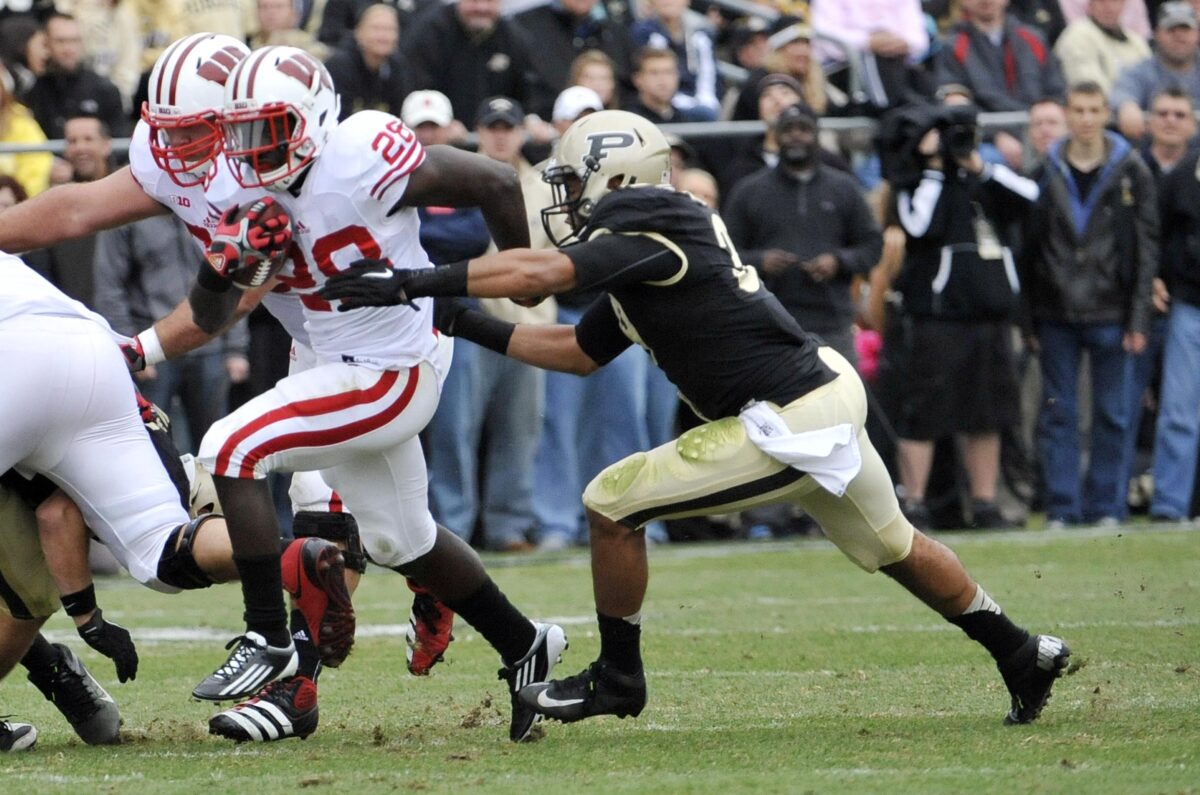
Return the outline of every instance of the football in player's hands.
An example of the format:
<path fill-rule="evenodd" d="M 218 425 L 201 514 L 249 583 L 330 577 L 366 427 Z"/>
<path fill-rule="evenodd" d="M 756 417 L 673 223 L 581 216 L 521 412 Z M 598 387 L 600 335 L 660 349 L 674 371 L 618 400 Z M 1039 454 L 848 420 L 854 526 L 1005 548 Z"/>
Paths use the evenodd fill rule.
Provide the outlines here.
<path fill-rule="evenodd" d="M 292 223 L 287 211 L 271 197 L 263 197 L 244 206 L 235 206 L 226 210 L 220 218 L 207 253 L 208 263 L 218 275 L 242 289 L 262 286 L 283 267 L 286 253 L 292 241 Z"/>

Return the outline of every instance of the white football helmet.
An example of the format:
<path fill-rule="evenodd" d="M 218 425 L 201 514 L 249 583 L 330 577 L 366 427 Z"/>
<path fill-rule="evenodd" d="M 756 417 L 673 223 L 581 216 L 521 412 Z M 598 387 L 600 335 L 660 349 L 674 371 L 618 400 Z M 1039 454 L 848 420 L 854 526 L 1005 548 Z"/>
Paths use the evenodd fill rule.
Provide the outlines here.
<path fill-rule="evenodd" d="M 218 119 L 224 103 L 225 84 L 235 66 L 250 53 L 244 43 L 231 36 L 211 33 L 197 33 L 178 40 L 166 48 L 149 73 L 148 100 L 142 104 L 141 117 L 150 127 L 149 147 L 154 162 L 178 184 L 185 187 L 202 183 L 209 174 L 213 161 L 220 151 L 222 140 Z"/>
<path fill-rule="evenodd" d="M 557 150 L 543 171 L 543 180 L 551 185 L 555 204 L 542 209 L 543 226 L 552 241 L 561 246 L 571 238 L 557 239 L 552 224 L 555 216 L 566 215 L 572 229 L 578 233 L 598 200 L 614 190 L 634 185 L 655 185 L 667 183 L 670 173 L 670 146 L 664 135 L 653 122 L 629 112 L 614 109 L 589 114 L 575 121 L 559 140 Z"/>
<path fill-rule="evenodd" d="M 227 157 L 241 161 L 241 167 L 233 169 L 242 187 L 266 187 L 276 190 L 286 190 L 320 153 L 338 122 L 340 103 L 328 71 L 319 60 L 298 47 L 270 46 L 254 51 L 236 67 L 226 86 L 222 119 Z"/>

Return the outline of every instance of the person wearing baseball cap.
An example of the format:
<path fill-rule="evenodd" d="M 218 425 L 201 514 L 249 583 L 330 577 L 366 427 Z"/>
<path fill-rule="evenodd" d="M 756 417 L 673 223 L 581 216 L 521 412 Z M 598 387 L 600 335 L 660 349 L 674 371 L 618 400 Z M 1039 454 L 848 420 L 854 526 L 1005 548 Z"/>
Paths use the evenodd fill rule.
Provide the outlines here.
<path fill-rule="evenodd" d="M 465 127 L 459 122 L 455 121 L 451 102 L 443 93 L 433 90 L 419 90 L 411 93 L 405 98 L 401 110 L 401 118 L 405 125 L 412 129 L 423 146 L 452 143 L 460 140 L 466 135 Z"/>
<path fill-rule="evenodd" d="M 854 275 L 866 275 L 879 260 L 883 238 L 853 175 L 821 165 L 816 113 L 804 103 L 793 103 L 780 111 L 773 126 L 778 146 L 778 164 L 747 176 L 733 188 L 722 213 L 733 243 L 745 262 L 755 266 L 772 292 L 804 328 L 820 335 L 827 343 L 853 363 L 856 359 L 852 326 L 855 312 L 849 289 Z"/>
<path fill-rule="evenodd" d="M 597 92 L 590 88 L 580 85 L 575 85 L 567 88 L 559 94 L 554 104 L 552 114 L 552 123 L 560 135 L 577 119 L 588 113 L 599 111 L 604 109 L 603 101 Z"/>
<path fill-rule="evenodd" d="M 1118 130 L 1127 138 L 1136 141 L 1145 134 L 1145 113 L 1149 108 L 1151 99 L 1160 90 L 1172 85 L 1182 88 L 1196 101 L 1200 103 L 1200 65 L 1197 61 L 1197 53 L 1200 46 L 1200 32 L 1195 11 L 1190 3 L 1183 0 L 1173 0 L 1159 6 L 1154 38 L 1154 56 L 1120 72 L 1114 82 L 1109 100 L 1110 106 L 1116 110 Z"/>

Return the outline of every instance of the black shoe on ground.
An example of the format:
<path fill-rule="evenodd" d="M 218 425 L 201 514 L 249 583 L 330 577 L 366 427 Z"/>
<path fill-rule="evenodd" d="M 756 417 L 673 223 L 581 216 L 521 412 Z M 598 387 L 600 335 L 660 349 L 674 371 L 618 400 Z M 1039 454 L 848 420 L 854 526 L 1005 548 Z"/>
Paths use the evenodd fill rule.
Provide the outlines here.
<path fill-rule="evenodd" d="M 530 709 L 545 717 L 568 723 L 596 715 L 611 714 L 620 718 L 638 716 L 646 705 L 647 693 L 644 674 L 630 675 L 620 672 L 603 659 L 598 659 L 580 674 L 560 680 L 530 685 L 521 690 L 520 699 Z"/>
<path fill-rule="evenodd" d="M 209 732 L 238 742 L 270 742 L 294 736 L 304 740 L 316 730 L 319 717 L 316 684 L 309 678 L 302 675 L 272 682 L 251 699 L 213 716 L 209 722 Z"/>
<path fill-rule="evenodd" d="M 995 530 L 1012 529 L 1020 526 L 1005 517 L 994 502 L 982 500 L 972 500 L 972 518 L 969 527 L 973 529 L 988 530 Z"/>
<path fill-rule="evenodd" d="M 82 662 L 68 646 L 52 643 L 57 656 L 56 662 L 47 670 L 29 671 L 28 678 L 66 718 L 80 738 L 89 745 L 107 745 L 120 743 L 119 731 L 121 720 L 119 710 L 112 698 L 92 676 Z"/>
<path fill-rule="evenodd" d="M 498 677 L 508 683 L 511 701 L 510 741 L 521 742 L 528 738 L 532 728 L 539 719 L 537 712 L 524 705 L 519 697 L 520 689 L 532 684 L 547 681 L 556 663 L 560 662 L 562 652 L 569 646 L 563 629 L 559 625 L 534 622 L 537 633 L 529 652 L 519 661 L 512 665 L 499 670 Z"/>
<path fill-rule="evenodd" d="M 1050 696 L 1054 681 L 1061 676 L 1067 665 L 1071 653 L 1069 647 L 1059 638 L 1047 635 L 1036 635 L 1031 637 L 1003 663 L 997 665 L 1011 696 L 1011 709 L 1004 719 L 1006 725 L 1031 723 L 1039 716 Z"/>
<path fill-rule="evenodd" d="M 291 676 L 297 671 L 299 658 L 294 645 L 290 639 L 287 647 L 270 647 L 265 638 L 257 632 L 248 632 L 231 640 L 225 647 L 234 649 L 224 664 L 196 686 L 192 694 L 197 699 L 216 701 L 241 700 L 256 693 L 271 681 Z"/>
<path fill-rule="evenodd" d="M 0 753 L 16 751 L 30 750 L 36 745 L 37 731 L 32 725 L 24 723 L 9 722 L 3 719 L 10 716 L 0 716 Z"/>

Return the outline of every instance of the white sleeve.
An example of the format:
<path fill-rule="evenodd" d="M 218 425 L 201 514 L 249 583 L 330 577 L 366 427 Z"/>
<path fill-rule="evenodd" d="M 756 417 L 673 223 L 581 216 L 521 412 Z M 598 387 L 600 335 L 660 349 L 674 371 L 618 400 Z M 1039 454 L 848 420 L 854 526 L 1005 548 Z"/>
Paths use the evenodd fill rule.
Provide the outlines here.
<path fill-rule="evenodd" d="M 898 213 L 900 221 L 906 233 L 913 237 L 922 237 L 929 229 L 938 200 L 942 191 L 944 176 L 939 172 L 925 171 L 921 182 L 912 194 L 907 191 L 901 192 L 898 197 Z"/>

